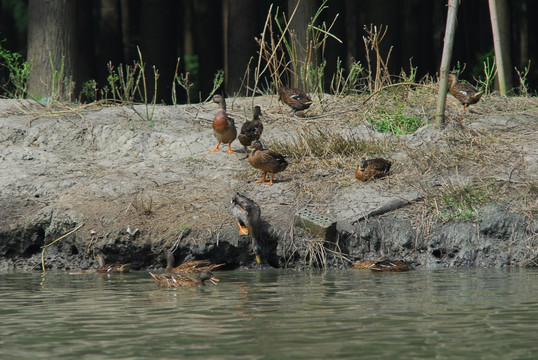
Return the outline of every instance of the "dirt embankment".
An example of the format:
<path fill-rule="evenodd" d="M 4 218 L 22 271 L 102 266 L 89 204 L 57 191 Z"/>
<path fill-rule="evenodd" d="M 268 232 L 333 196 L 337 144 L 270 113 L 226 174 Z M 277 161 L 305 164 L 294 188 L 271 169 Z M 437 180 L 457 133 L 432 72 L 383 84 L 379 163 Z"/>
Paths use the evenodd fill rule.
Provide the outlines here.
<path fill-rule="evenodd" d="M 391 135 L 375 133 L 357 110 L 328 104 L 324 109 L 313 107 L 311 118 L 294 118 L 271 97 L 255 98 L 263 110 L 264 132 L 262 138 L 267 146 L 291 143 L 299 147 L 312 128 L 365 142 L 375 141 L 381 154 L 394 162 L 391 176 L 365 183 L 355 181 L 354 172 L 362 153 L 327 159 L 313 155 L 289 158 L 291 164 L 285 172 L 276 175 L 274 186 L 254 182 L 263 175 L 249 165 L 238 141 L 231 146 L 239 153 L 208 152 L 216 143 L 210 128 L 216 105 L 177 106 L 157 106 L 152 123 L 142 120 L 128 107 L 90 107 L 73 110 L 44 110 L 31 103 L 0 99 L 0 269 L 40 269 L 42 247 L 81 224 L 81 229 L 47 249 L 45 262 L 48 267 L 71 269 L 94 267 L 94 250 L 101 250 L 110 262 L 130 261 L 135 269 L 157 266 L 156 257 L 165 249 L 173 249 L 177 259 L 204 258 L 227 263 L 229 268 L 255 264 L 248 237 L 239 236 L 230 208 L 231 195 L 238 191 L 255 200 L 262 209 L 265 260 L 272 266 L 326 265 L 346 268 L 352 260 L 387 257 L 403 259 L 416 266 L 462 266 L 491 267 L 535 265 L 538 257 L 537 186 L 538 170 L 538 105 L 532 101 L 520 112 L 489 114 L 478 106 L 476 112 L 452 116 L 454 125 L 440 130 L 429 124 L 411 135 Z M 293 215 L 304 207 L 337 220 L 338 241 L 328 243 L 293 226 Z M 237 99 L 227 107 L 239 126 L 251 115 L 252 99 Z M 465 205 L 465 190 L 472 204 L 462 213 L 457 208 Z"/>

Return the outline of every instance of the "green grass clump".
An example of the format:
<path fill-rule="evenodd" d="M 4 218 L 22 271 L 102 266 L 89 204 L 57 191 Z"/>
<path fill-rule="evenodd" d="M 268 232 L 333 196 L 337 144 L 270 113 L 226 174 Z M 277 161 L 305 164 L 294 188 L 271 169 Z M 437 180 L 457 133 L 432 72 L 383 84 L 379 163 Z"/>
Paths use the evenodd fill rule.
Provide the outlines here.
<path fill-rule="evenodd" d="M 366 117 L 369 122 L 374 125 L 376 131 L 384 133 L 388 132 L 399 135 L 411 134 L 428 123 L 418 116 L 407 116 L 402 104 L 393 110 L 385 110 Z"/>
<path fill-rule="evenodd" d="M 496 182 L 493 180 L 485 184 L 446 185 L 444 189 L 439 195 L 439 203 L 441 207 L 437 209 L 439 219 L 445 222 L 451 221 L 470 222 L 478 222 L 482 220 L 479 211 L 479 207 L 491 201 L 494 193 L 498 187 Z M 436 205 L 437 208 L 437 200 Z"/>

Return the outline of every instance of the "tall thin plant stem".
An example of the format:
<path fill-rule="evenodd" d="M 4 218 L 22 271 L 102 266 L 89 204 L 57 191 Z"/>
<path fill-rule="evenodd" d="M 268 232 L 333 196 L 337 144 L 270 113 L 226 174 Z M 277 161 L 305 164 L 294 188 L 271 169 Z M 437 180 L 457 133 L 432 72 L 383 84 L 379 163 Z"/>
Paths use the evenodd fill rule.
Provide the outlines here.
<path fill-rule="evenodd" d="M 439 126 L 444 126 L 445 122 L 445 111 L 449 69 L 452 55 L 457 19 L 457 13 L 459 2 L 459 0 L 449 0 L 447 19 L 444 42 L 440 71 L 440 77 L 438 99 L 437 106 L 436 121 Z"/>
<path fill-rule="evenodd" d="M 497 67 L 497 72 L 499 83 L 499 88 L 501 95 L 506 96 L 507 92 L 506 78 L 504 70 L 504 64 L 501 37 L 501 31 L 498 19 L 497 10 L 497 5 L 496 0 L 489 0 L 489 4 L 490 16 L 492 28 L 494 43 L 495 56 Z"/>

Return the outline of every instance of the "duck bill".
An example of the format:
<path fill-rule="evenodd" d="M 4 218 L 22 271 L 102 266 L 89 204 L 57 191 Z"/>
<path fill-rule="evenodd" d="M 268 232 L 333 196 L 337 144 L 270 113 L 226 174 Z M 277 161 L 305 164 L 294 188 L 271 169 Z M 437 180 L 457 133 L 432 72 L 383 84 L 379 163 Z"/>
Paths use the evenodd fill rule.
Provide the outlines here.
<path fill-rule="evenodd" d="M 208 280 L 215 285 L 218 285 L 218 281 L 219 283 L 220 281 L 221 280 L 215 277 L 212 277 Z"/>

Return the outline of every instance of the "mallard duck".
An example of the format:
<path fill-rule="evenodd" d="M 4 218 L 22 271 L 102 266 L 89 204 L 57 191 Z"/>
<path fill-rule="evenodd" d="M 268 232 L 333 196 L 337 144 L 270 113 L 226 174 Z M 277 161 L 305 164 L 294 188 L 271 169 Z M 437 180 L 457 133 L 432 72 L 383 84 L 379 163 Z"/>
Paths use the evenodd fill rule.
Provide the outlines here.
<path fill-rule="evenodd" d="M 123 273 L 130 272 L 131 270 L 131 265 L 130 263 L 122 264 L 105 264 L 105 258 L 103 254 L 99 252 L 96 256 L 98 260 L 99 264 L 99 268 L 96 271 L 99 273 Z"/>
<path fill-rule="evenodd" d="M 227 115 L 226 110 L 226 104 L 225 100 L 223 96 L 217 94 L 213 96 L 213 102 L 217 103 L 220 108 L 217 112 L 214 118 L 212 125 L 214 135 L 218 141 L 218 143 L 214 149 L 208 151 L 217 151 L 221 143 L 228 143 L 228 149 L 227 153 L 235 153 L 231 148 L 231 143 L 235 140 L 237 135 L 237 131 L 235 125 L 234 120 Z"/>
<path fill-rule="evenodd" d="M 259 265 L 261 262 L 260 256 L 261 246 L 259 236 L 259 231 L 261 212 L 259 205 L 249 198 L 236 192 L 231 201 L 232 205 L 232 212 L 236 219 L 239 227 L 239 235 L 250 235 L 252 240 L 252 247 L 256 257 L 256 261 Z"/>
<path fill-rule="evenodd" d="M 219 268 L 225 264 L 214 264 L 208 260 L 195 260 L 186 262 L 176 267 L 173 267 L 175 259 L 173 253 L 168 250 L 166 253 L 158 257 L 158 261 L 161 262 L 166 260 L 166 266 L 165 271 L 171 273 L 198 273 L 208 269 L 210 271 Z"/>
<path fill-rule="evenodd" d="M 484 92 L 478 92 L 477 89 L 468 83 L 459 83 L 459 79 L 457 74 L 450 73 L 448 77 L 449 92 L 463 105 L 463 112 L 467 111 L 465 107 L 477 103 L 480 99 Z"/>
<path fill-rule="evenodd" d="M 248 160 L 252 167 L 264 171 L 263 179 L 257 180 L 257 182 L 266 183 L 270 185 L 273 185 L 274 174 L 284 171 L 287 167 L 288 163 L 284 157 L 280 154 L 270 150 L 262 148 L 264 147 L 258 139 L 251 144 L 252 152 L 248 156 Z M 271 173 L 270 181 L 266 182 L 267 173 Z"/>
<path fill-rule="evenodd" d="M 253 121 L 247 121 L 242 125 L 240 133 L 238 136 L 238 139 L 243 146 L 245 150 L 245 154 L 248 154 L 247 147 L 251 145 L 254 140 L 259 140 L 261 135 L 263 131 L 263 125 L 259 117 L 261 114 L 261 109 L 259 106 L 255 106 L 253 112 Z"/>
<path fill-rule="evenodd" d="M 400 260 L 381 260 L 383 261 L 378 261 L 373 264 L 370 268 L 370 270 L 375 271 L 383 271 L 402 272 L 409 271 L 413 269 L 404 262 Z"/>
<path fill-rule="evenodd" d="M 356 170 L 355 175 L 356 179 L 363 181 L 367 181 L 373 178 L 381 178 L 388 175 L 392 164 L 391 162 L 382 158 L 378 158 L 367 160 L 365 158 L 361 158 L 360 163 Z"/>
<path fill-rule="evenodd" d="M 149 273 L 154 279 L 157 285 L 161 287 L 171 288 L 184 287 L 201 286 L 205 286 L 205 281 L 208 280 L 212 283 L 216 285 L 220 280 L 214 276 L 209 270 L 205 270 L 193 276 L 189 276 L 178 274 L 157 274 L 150 272 Z"/>
<path fill-rule="evenodd" d="M 351 269 L 368 270 L 378 261 L 374 260 L 357 260 L 349 267 Z"/>
<path fill-rule="evenodd" d="M 294 116 L 297 111 L 304 110 L 309 108 L 313 102 L 309 96 L 305 92 L 300 89 L 296 88 L 286 88 L 282 87 L 278 89 L 279 99 L 281 102 L 287 105 L 292 108 Z"/>

